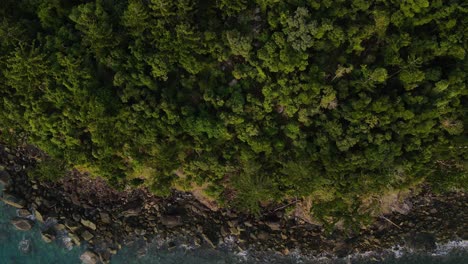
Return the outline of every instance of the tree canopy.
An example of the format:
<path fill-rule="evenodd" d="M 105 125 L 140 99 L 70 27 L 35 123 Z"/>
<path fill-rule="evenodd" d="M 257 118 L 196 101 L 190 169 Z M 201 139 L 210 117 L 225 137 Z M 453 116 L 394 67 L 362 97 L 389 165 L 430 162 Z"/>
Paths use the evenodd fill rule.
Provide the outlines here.
<path fill-rule="evenodd" d="M 441 188 L 467 188 L 468 144 L 467 135 L 468 7 L 464 1 L 450 0 L 285 0 L 182 0 L 178 1 L 158 0 L 3 0 L 0 9 L 0 125 L 3 132 L 26 132 L 28 140 L 56 158 L 105 178 L 115 186 L 142 185 L 159 194 L 167 194 L 172 187 L 209 184 L 207 192 L 221 202 L 234 199 L 239 206 L 256 212 L 259 201 L 277 201 L 294 197 L 313 197 L 312 213 L 322 219 L 339 218 L 359 211 L 361 198 L 426 182 Z"/>

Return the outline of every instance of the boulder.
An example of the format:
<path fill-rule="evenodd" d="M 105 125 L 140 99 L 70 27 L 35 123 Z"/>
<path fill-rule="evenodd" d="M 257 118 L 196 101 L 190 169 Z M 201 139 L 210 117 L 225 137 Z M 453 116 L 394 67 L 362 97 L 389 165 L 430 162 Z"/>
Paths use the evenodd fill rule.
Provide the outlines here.
<path fill-rule="evenodd" d="M 267 232 L 263 231 L 261 231 L 257 234 L 257 238 L 260 240 L 268 240 L 270 236 Z"/>
<path fill-rule="evenodd" d="M 88 220 L 82 219 L 81 220 L 81 224 L 86 227 L 90 228 L 92 230 L 96 230 L 97 226 L 96 228 L 96 224 Z"/>
<path fill-rule="evenodd" d="M 35 217 L 39 222 L 43 223 L 44 221 L 42 214 L 36 209 L 34 212 Z"/>
<path fill-rule="evenodd" d="M 4 203 L 14 207 L 20 209 L 24 208 L 25 202 L 22 200 L 15 197 L 11 195 L 6 194 L 3 198 L 0 198 Z"/>
<path fill-rule="evenodd" d="M 56 238 L 50 234 L 46 233 L 41 233 L 41 237 L 43 241 L 47 243 L 50 243 Z"/>
<path fill-rule="evenodd" d="M 30 230 L 33 226 L 33 222 L 27 219 L 21 218 L 14 218 L 16 219 L 12 219 L 11 222 L 15 227 L 17 230 L 26 231 Z"/>
<path fill-rule="evenodd" d="M 31 216 L 31 214 L 28 210 L 24 209 L 18 209 L 17 212 L 17 216 L 23 218 L 29 218 L 27 217 Z"/>
<path fill-rule="evenodd" d="M 279 231 L 281 230 L 281 226 L 280 222 L 267 222 L 265 223 L 271 230 L 275 231 Z"/>
<path fill-rule="evenodd" d="M 81 245 L 81 241 L 80 241 L 79 237 L 72 233 L 69 233 L 68 235 L 76 246 L 80 246 Z"/>
<path fill-rule="evenodd" d="M 89 241 L 95 236 L 88 231 L 86 230 L 81 233 L 81 237 L 86 241 Z"/>
<path fill-rule="evenodd" d="M 106 224 L 110 224 L 111 223 L 111 219 L 108 213 L 102 212 L 100 214 L 101 221 Z"/>
<path fill-rule="evenodd" d="M 82 261 L 82 264 L 97 264 L 99 261 L 99 257 L 94 253 L 90 251 L 86 251 L 80 256 L 80 260 Z"/>
<path fill-rule="evenodd" d="M 168 215 L 164 216 L 164 215 L 160 217 L 160 219 L 161 223 L 167 227 L 170 228 L 182 225 L 181 217 L 179 216 Z"/>

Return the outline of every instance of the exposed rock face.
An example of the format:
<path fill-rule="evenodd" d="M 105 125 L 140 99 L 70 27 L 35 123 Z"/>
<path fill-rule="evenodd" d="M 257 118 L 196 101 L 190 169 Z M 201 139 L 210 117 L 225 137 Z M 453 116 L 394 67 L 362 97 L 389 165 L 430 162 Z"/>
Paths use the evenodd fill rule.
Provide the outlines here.
<path fill-rule="evenodd" d="M 325 252 L 337 255 L 345 255 L 351 252 L 362 252 L 391 247 L 396 244 L 402 245 L 406 236 L 415 230 L 435 235 L 438 243 L 442 239 L 452 239 L 454 234 L 463 239 L 468 239 L 466 224 L 460 222 L 468 217 L 468 197 L 458 194 L 435 196 L 429 192 L 423 193 L 402 202 L 398 195 L 389 200 L 388 211 L 384 216 L 389 220 L 377 219 L 375 224 L 359 231 L 351 238 L 342 230 L 330 236 L 325 233 L 323 227 L 313 222 L 291 216 L 285 209 L 288 205 L 278 208 L 274 205 L 264 205 L 265 209 L 261 216 L 257 217 L 228 209 L 219 208 L 215 211 L 210 211 L 208 206 L 189 193 L 174 191 L 170 197 L 156 197 L 143 188 L 120 191 L 111 188 L 98 178 L 94 179 L 76 171 L 71 172 L 67 178 L 55 183 L 33 181 L 28 178 L 24 170 L 17 171 L 8 164 L 5 170 L 10 173 L 12 183 L 6 189 L 4 197 L 8 205 L 23 209 L 18 209 L 19 227 L 25 230 L 32 227 L 33 222 L 25 218 L 35 219 L 26 214 L 33 213 L 37 222 L 43 222 L 43 239 L 47 241 L 55 239 L 58 243 L 80 245 L 84 240 L 91 251 L 84 257 L 92 262 L 83 263 L 107 262 L 124 244 L 140 239 L 147 241 L 155 237 L 160 237 L 167 243 L 162 247 L 171 248 L 177 247 L 179 243 L 191 243 L 197 247 L 201 246 L 218 247 L 224 242 L 235 243 L 234 248 L 251 252 L 274 251 L 281 252 L 285 255 L 289 254 L 289 250 L 296 249 L 313 254 Z M 432 248 L 434 244 L 430 236 L 420 235 L 406 240 L 406 244 L 414 248 Z M 27 168 L 34 164 L 22 155 L 15 155 L 15 162 L 18 168 Z M 5 164 L 5 157 L 1 155 L 0 143 L 0 165 Z M 66 232 L 69 239 L 63 240 Z"/>
<path fill-rule="evenodd" d="M 98 256 L 94 253 L 90 251 L 86 251 L 80 256 L 80 260 L 81 260 L 83 264 L 96 264 L 100 261 L 99 260 Z"/>
<path fill-rule="evenodd" d="M 15 227 L 17 230 L 26 231 L 30 230 L 33 226 L 33 222 L 27 219 L 19 218 L 14 218 L 16 219 L 12 219 L 11 222 Z"/>

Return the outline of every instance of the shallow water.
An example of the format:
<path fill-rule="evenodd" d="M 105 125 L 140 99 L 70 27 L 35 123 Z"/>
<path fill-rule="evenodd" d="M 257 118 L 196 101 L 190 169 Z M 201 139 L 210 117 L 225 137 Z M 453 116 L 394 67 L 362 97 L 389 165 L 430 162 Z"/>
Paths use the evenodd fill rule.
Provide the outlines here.
<path fill-rule="evenodd" d="M 459 264 L 468 263 L 468 241 L 456 242 L 439 246 L 437 252 L 422 254 L 403 254 L 400 250 L 389 254 L 383 261 L 381 255 L 372 256 L 370 252 L 358 260 L 355 255 L 353 259 L 307 259 L 298 252 L 293 252 L 289 257 L 282 257 L 272 254 L 262 255 L 260 260 L 255 260 L 247 251 L 240 254 L 231 254 L 228 245 L 225 250 L 197 249 L 191 249 L 187 246 L 181 245 L 168 249 L 166 242 L 160 239 L 156 239 L 152 242 L 138 241 L 125 247 L 112 259 L 111 264 L 127 264 L 131 263 L 140 264 L 218 264 L 251 263 L 275 263 L 282 264 L 305 263 L 345 263 L 361 264 L 374 263 L 397 264 Z M 10 222 L 11 217 L 16 216 L 16 210 L 0 202 L 0 264 L 28 264 L 81 263 L 79 257 L 85 251 L 84 246 L 68 250 L 58 240 L 47 244 L 41 239 L 40 227 L 37 223 L 32 230 L 25 232 L 16 230 Z"/>

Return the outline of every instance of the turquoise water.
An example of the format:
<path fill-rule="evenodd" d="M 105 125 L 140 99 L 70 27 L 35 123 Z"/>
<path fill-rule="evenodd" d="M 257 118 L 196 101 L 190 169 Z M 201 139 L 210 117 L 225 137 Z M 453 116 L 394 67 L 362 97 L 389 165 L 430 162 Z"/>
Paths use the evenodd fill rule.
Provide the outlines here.
<path fill-rule="evenodd" d="M 313 260 L 301 258 L 299 254 L 294 254 L 286 258 L 273 255 L 262 256 L 262 260 L 252 260 L 248 253 L 237 255 L 230 253 L 228 249 L 221 251 L 202 249 L 192 250 L 183 245 L 177 246 L 170 250 L 165 248 L 165 242 L 157 239 L 151 243 L 139 241 L 125 247 L 114 257 L 111 263 L 120 264 L 141 264 L 145 263 L 156 264 L 214 264 L 247 263 L 279 263 L 283 264 L 304 263 L 357 263 L 361 264 L 374 263 L 397 264 L 461 264 L 468 263 L 468 250 L 453 250 L 448 254 L 442 256 L 420 255 L 404 255 L 400 258 L 390 257 L 384 261 L 367 258 L 348 262 L 344 260 Z M 0 202 L 0 264 L 45 264 L 62 263 L 77 264 L 81 263 L 79 257 L 85 250 L 83 246 L 68 250 L 59 242 L 46 243 L 41 239 L 40 228 L 37 223 L 32 230 L 26 232 L 15 230 L 9 220 L 16 215 L 16 210 Z M 24 249 L 29 245 L 28 251 Z"/>

